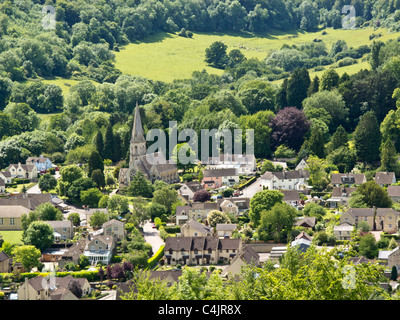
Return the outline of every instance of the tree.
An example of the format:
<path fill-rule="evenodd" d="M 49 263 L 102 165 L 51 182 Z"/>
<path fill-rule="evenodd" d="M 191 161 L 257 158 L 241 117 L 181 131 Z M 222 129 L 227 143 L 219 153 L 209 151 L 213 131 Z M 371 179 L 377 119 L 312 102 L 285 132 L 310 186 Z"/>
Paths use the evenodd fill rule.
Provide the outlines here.
<path fill-rule="evenodd" d="M 68 284 L 67 289 L 71 291 L 71 293 L 73 293 L 79 300 L 82 297 L 83 293 L 83 291 L 80 284 L 77 280 L 71 280 Z"/>
<path fill-rule="evenodd" d="M 63 220 L 63 216 L 61 211 L 53 206 L 51 203 L 43 203 L 36 207 L 37 208 L 33 211 L 37 214 L 39 220 L 48 221 L 52 221 L 59 220 L 59 221 Z"/>
<path fill-rule="evenodd" d="M 113 159 L 113 152 L 114 148 L 113 147 L 114 143 L 114 139 L 113 130 L 111 124 L 108 124 L 107 128 L 106 129 L 104 140 L 104 149 L 102 155 L 103 155 L 103 159 Z"/>
<path fill-rule="evenodd" d="M 90 188 L 92 189 L 85 190 L 80 192 L 80 196 L 81 200 L 84 205 L 87 205 L 92 208 L 97 208 L 98 206 L 98 204 L 103 195 L 99 189 L 95 188 Z"/>
<path fill-rule="evenodd" d="M 305 115 L 304 112 L 293 107 L 289 107 L 283 109 L 278 112 L 276 116 L 272 119 L 270 124 L 272 131 L 271 140 L 273 147 L 277 147 L 280 145 L 284 144 L 290 148 L 295 150 L 299 150 L 304 140 L 304 135 L 309 130 L 310 124 Z"/>
<path fill-rule="evenodd" d="M 127 194 L 134 197 L 139 196 L 143 197 L 150 198 L 153 196 L 153 187 L 150 181 L 145 178 L 144 174 L 140 171 L 139 171 L 133 176 L 128 188 L 127 189 Z"/>
<path fill-rule="evenodd" d="M 93 171 L 96 170 L 100 170 L 102 173 L 104 170 L 104 165 L 103 160 L 100 155 L 99 152 L 95 151 L 93 151 L 90 155 L 88 163 L 88 177 L 91 177 Z"/>
<path fill-rule="evenodd" d="M 396 150 L 391 140 L 387 140 L 382 144 L 381 149 L 381 170 L 384 171 L 392 172 L 396 172 L 398 168 L 398 159 L 397 155 Z"/>
<path fill-rule="evenodd" d="M 393 281 L 397 281 L 398 275 L 397 268 L 396 266 L 392 266 L 392 268 L 390 278 Z"/>
<path fill-rule="evenodd" d="M 83 269 L 90 265 L 89 258 L 83 254 L 81 254 L 79 258 L 79 259 L 78 263 L 80 268 Z"/>
<path fill-rule="evenodd" d="M 211 196 L 211 195 L 206 189 L 203 189 L 196 191 L 193 196 L 193 201 L 198 202 L 205 202 L 210 200 Z"/>
<path fill-rule="evenodd" d="M 320 81 L 318 76 L 315 76 L 311 82 L 311 83 L 307 91 L 307 96 L 310 96 L 319 91 L 319 87 Z"/>
<path fill-rule="evenodd" d="M 90 221 L 89 224 L 94 228 L 99 229 L 104 223 L 108 221 L 108 215 L 105 213 L 99 211 L 95 211 L 90 217 Z"/>
<path fill-rule="evenodd" d="M 57 186 L 57 182 L 56 178 L 52 175 L 48 173 L 46 173 L 39 178 L 38 185 L 41 191 L 44 192 L 48 192 L 53 189 Z"/>
<path fill-rule="evenodd" d="M 277 203 L 269 210 L 262 212 L 260 225 L 258 229 L 259 234 L 261 239 L 268 240 L 271 236 L 276 241 L 281 241 L 285 239 L 290 232 L 293 226 L 295 220 L 296 214 L 296 209 L 289 205 L 285 203 Z"/>
<path fill-rule="evenodd" d="M 173 204 L 178 201 L 178 194 L 176 190 L 171 188 L 169 186 L 155 191 L 153 197 L 153 203 L 157 203 L 163 205 L 167 208 L 168 213 L 171 213 L 172 207 Z"/>
<path fill-rule="evenodd" d="M 315 155 L 320 158 L 325 158 L 325 147 L 324 138 L 322 132 L 319 127 L 313 127 L 311 130 L 311 135 L 309 141 L 309 148 L 311 152 Z"/>
<path fill-rule="evenodd" d="M 32 245 L 26 245 L 22 246 L 19 246 L 15 247 L 13 251 L 14 259 L 13 258 L 14 265 L 17 263 L 21 263 L 23 267 L 26 271 L 30 271 L 33 267 L 38 267 L 40 266 L 40 262 L 39 260 L 41 256 L 41 254 L 40 250 L 36 248 Z"/>
<path fill-rule="evenodd" d="M 66 186 L 67 191 L 66 194 L 71 201 L 78 203 L 81 201 L 81 192 L 84 191 L 88 190 L 92 188 L 95 188 L 96 186 L 92 179 L 84 177 L 82 177 L 72 182 L 72 184 L 67 187 Z"/>
<path fill-rule="evenodd" d="M 105 177 L 103 171 L 99 169 L 95 169 L 97 170 L 93 170 L 90 177 L 92 177 L 91 178 L 95 184 L 97 188 L 102 189 L 105 187 Z"/>
<path fill-rule="evenodd" d="M 311 82 L 307 69 L 303 67 L 304 68 L 296 68 L 293 72 L 287 83 L 286 91 L 287 95 L 286 98 L 288 106 L 295 107 L 301 110 L 303 99 L 307 98 L 307 94 L 308 88 Z"/>
<path fill-rule="evenodd" d="M 374 235 L 370 234 L 367 234 L 362 237 L 361 238 L 359 242 L 359 254 L 369 259 L 373 259 L 377 257 L 379 249 L 378 248 Z"/>
<path fill-rule="evenodd" d="M 369 163 L 373 162 L 379 158 L 379 149 L 381 142 L 381 136 L 379 126 L 376 117 L 373 111 L 367 111 L 361 118 L 354 132 L 354 139 L 357 158 L 361 161 Z"/>
<path fill-rule="evenodd" d="M 328 91 L 338 87 L 339 85 L 339 76 L 335 69 L 329 69 L 323 73 L 320 84 L 319 90 L 322 91 L 328 90 Z"/>
<path fill-rule="evenodd" d="M 332 135 L 330 147 L 331 150 L 335 150 L 341 147 L 348 147 L 348 139 L 347 134 L 345 130 L 341 124 L 336 130 L 334 134 Z"/>
<path fill-rule="evenodd" d="M 325 215 L 326 213 L 326 209 L 323 207 L 315 203 L 307 203 L 304 208 L 304 215 L 307 216 L 312 217 L 316 217 L 318 221 L 321 221 Z"/>
<path fill-rule="evenodd" d="M 152 222 L 157 217 L 161 218 L 162 216 L 167 214 L 167 208 L 163 205 L 156 203 L 151 203 L 149 207 L 149 211 Z"/>
<path fill-rule="evenodd" d="M 30 108 L 28 104 L 24 103 L 11 103 L 4 109 L 4 113 L 8 114 L 19 122 L 22 131 L 32 131 L 38 128 L 41 120 L 40 118 L 32 108 Z"/>
<path fill-rule="evenodd" d="M 356 164 L 356 155 L 354 150 L 347 147 L 341 147 L 337 149 L 336 149 L 331 152 L 327 158 L 328 161 L 332 164 L 336 165 L 339 171 L 339 172 L 344 173 L 350 172 L 354 167 Z"/>
<path fill-rule="evenodd" d="M 359 221 L 361 222 L 357 223 L 357 229 L 361 230 L 363 232 L 367 232 L 371 231 L 370 224 L 369 226 L 368 222 L 364 221 Z"/>
<path fill-rule="evenodd" d="M 215 227 L 218 224 L 222 224 L 231 223 L 231 221 L 226 213 L 216 210 L 212 210 L 208 213 L 207 217 L 207 221 L 208 223 L 211 227 Z"/>
<path fill-rule="evenodd" d="M 98 131 L 95 137 L 94 143 L 95 145 L 96 151 L 98 152 L 101 157 L 102 155 L 104 150 L 104 146 L 103 133 L 102 135 L 101 131 Z"/>
<path fill-rule="evenodd" d="M 311 156 L 308 158 L 307 163 L 307 168 L 305 168 L 309 171 L 310 175 L 310 181 L 313 186 L 317 189 L 319 190 L 324 188 L 328 183 L 327 178 L 327 174 L 325 170 L 326 166 L 327 168 L 327 163 L 325 159 L 321 159 L 316 156 Z"/>
<path fill-rule="evenodd" d="M 374 181 L 369 181 L 364 183 L 357 188 L 357 193 L 363 196 L 363 200 L 369 208 L 374 206 L 378 208 L 390 208 L 392 204 L 392 201 L 388 194 L 386 190 L 380 186 Z"/>
<path fill-rule="evenodd" d="M 280 191 L 274 190 L 265 190 L 256 193 L 250 200 L 250 219 L 256 227 L 259 224 L 262 212 L 270 210 L 276 204 L 282 202 L 284 195 Z"/>
<path fill-rule="evenodd" d="M 275 171 L 275 167 L 273 163 L 271 161 L 267 160 L 265 160 L 262 165 L 261 168 L 261 174 L 263 174 L 268 171 L 270 172 L 274 172 Z"/>
<path fill-rule="evenodd" d="M 124 214 L 128 212 L 129 212 L 129 203 L 128 198 L 125 197 L 117 194 L 111 197 L 108 202 L 108 209 L 112 212 L 116 211 L 120 214 Z"/>
<path fill-rule="evenodd" d="M 205 53 L 205 62 L 217 68 L 222 69 L 225 67 L 229 60 L 228 56 L 226 51 L 227 47 L 225 44 L 219 41 L 214 41 L 209 48 L 206 48 Z"/>
<path fill-rule="evenodd" d="M 79 226 L 81 221 L 80 220 L 80 215 L 77 213 L 70 213 L 68 216 L 68 220 L 70 220 L 75 227 Z"/>
<path fill-rule="evenodd" d="M 51 247 L 54 241 L 54 231 L 52 227 L 48 223 L 40 221 L 33 221 L 29 226 L 26 232 L 23 237 L 24 244 L 28 245 L 32 245 L 42 251 L 47 248 Z"/>
<path fill-rule="evenodd" d="M 190 148 L 189 144 L 185 143 L 181 143 L 176 145 L 173 151 L 172 159 L 176 164 L 179 170 L 183 170 L 183 174 L 187 170 L 193 169 L 195 166 L 196 153 Z M 181 160 L 186 160 L 182 162 Z"/>

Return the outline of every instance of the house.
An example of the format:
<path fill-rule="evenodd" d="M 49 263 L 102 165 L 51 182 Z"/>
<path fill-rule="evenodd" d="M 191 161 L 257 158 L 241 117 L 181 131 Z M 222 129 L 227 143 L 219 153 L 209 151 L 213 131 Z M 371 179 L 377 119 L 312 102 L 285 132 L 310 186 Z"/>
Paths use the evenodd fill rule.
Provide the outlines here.
<path fill-rule="evenodd" d="M 65 212 L 69 210 L 69 206 L 66 204 L 65 204 L 63 200 L 55 196 L 51 198 L 51 202 L 53 206 L 63 212 Z"/>
<path fill-rule="evenodd" d="M 114 237 L 105 235 L 96 235 L 86 241 L 85 248 L 83 254 L 88 257 L 90 263 L 93 265 L 100 261 L 104 264 L 109 264 L 115 247 L 116 242 Z"/>
<path fill-rule="evenodd" d="M 31 179 L 36 179 L 38 175 L 38 170 L 36 166 L 35 165 L 18 163 L 18 164 L 10 164 L 7 170 L 11 173 L 11 177 L 13 178 L 28 179 L 33 180 Z"/>
<path fill-rule="evenodd" d="M 295 240 L 304 239 L 311 241 L 312 241 L 312 237 L 307 233 L 303 231 L 302 231 L 296 236 Z"/>
<path fill-rule="evenodd" d="M 400 201 L 400 186 L 394 186 L 390 185 L 389 187 L 388 185 L 387 191 L 390 198 L 395 202 L 396 202 Z"/>
<path fill-rule="evenodd" d="M 295 226 L 303 227 L 305 228 L 309 228 L 311 229 L 315 227 L 316 221 L 316 217 L 303 217 L 305 218 L 300 218 L 299 220 L 295 222 Z"/>
<path fill-rule="evenodd" d="M 4 251 L 0 251 L 0 273 L 10 273 L 12 268 L 12 263 L 11 259 Z"/>
<path fill-rule="evenodd" d="M 4 181 L 5 184 L 11 183 L 12 181 L 11 173 L 8 171 L 1 171 L 0 174 L 0 179 Z"/>
<path fill-rule="evenodd" d="M 166 238 L 164 253 L 164 261 L 166 265 L 187 264 L 194 265 L 213 264 L 217 264 L 218 262 L 229 263 L 230 259 L 234 257 L 241 249 L 242 244 L 241 239 L 220 239 L 217 237 L 209 236 L 207 237 L 170 237 Z"/>
<path fill-rule="evenodd" d="M 303 158 L 297 165 L 295 168 L 296 171 L 302 170 L 306 170 L 308 167 L 308 163 L 307 165 L 306 159 Z"/>
<path fill-rule="evenodd" d="M 250 198 L 244 197 L 232 197 L 228 198 L 218 199 L 219 210 L 226 213 L 232 213 L 236 215 L 242 214 L 244 212 L 250 209 Z"/>
<path fill-rule="evenodd" d="M 237 224 L 216 224 L 216 233 L 218 237 L 220 237 L 227 238 L 225 237 L 231 238 L 233 233 L 237 228 Z"/>
<path fill-rule="evenodd" d="M 180 181 L 176 164 L 171 162 L 167 161 L 163 153 L 161 152 L 148 153 L 147 151 L 146 140 L 143 129 L 138 105 L 136 105 L 130 145 L 130 151 L 129 168 L 121 168 L 119 175 L 119 182 L 120 186 L 128 186 L 134 175 L 139 171 L 143 173 L 145 177 L 153 183 L 156 180 L 161 180 L 167 183 L 175 183 Z"/>
<path fill-rule="evenodd" d="M 4 180 L 0 179 L 0 193 L 5 193 L 6 189 L 5 188 L 5 184 Z"/>
<path fill-rule="evenodd" d="M 254 251 L 254 250 L 251 246 L 247 245 L 242 248 L 242 249 L 231 261 L 230 265 L 226 266 L 225 268 L 221 274 L 221 276 L 230 278 L 233 277 L 241 272 L 242 266 L 246 265 L 251 264 L 258 266 L 260 263 L 260 257 L 258 253 Z"/>
<path fill-rule="evenodd" d="M 69 220 L 65 220 L 61 221 L 44 221 L 48 224 L 53 228 L 54 232 L 54 240 L 57 241 L 63 240 L 72 239 L 74 235 L 72 222 Z"/>
<path fill-rule="evenodd" d="M 193 197 L 196 191 L 203 189 L 204 189 L 202 185 L 197 181 L 191 181 L 183 184 L 182 185 L 178 192 L 179 192 L 179 194 L 187 200 L 193 200 Z"/>
<path fill-rule="evenodd" d="M 396 183 L 396 179 L 395 174 L 394 172 L 377 172 L 375 175 L 375 182 L 378 184 L 382 187 L 386 185 L 390 185 L 394 183 Z"/>
<path fill-rule="evenodd" d="M 354 228 L 353 225 L 351 225 L 347 223 L 344 223 L 338 226 L 334 226 L 333 231 L 334 235 L 337 240 L 351 240 L 351 235 L 353 231 Z"/>
<path fill-rule="evenodd" d="M 18 205 L 11 205 L 9 206 L 1 206 L 0 209 L 0 231 L 2 230 L 6 230 L 13 231 L 20 230 L 22 229 L 21 224 L 21 219 L 22 215 L 27 214 L 29 214 L 30 210 L 22 206 Z"/>
<path fill-rule="evenodd" d="M 237 169 L 233 168 L 226 168 L 222 169 L 215 169 L 203 170 L 203 178 L 201 183 L 204 188 L 211 189 L 219 188 L 225 186 L 231 187 L 239 183 L 239 175 Z"/>
<path fill-rule="evenodd" d="M 215 157 L 210 157 L 206 163 L 206 167 L 208 170 L 217 169 L 232 169 L 232 168 L 237 170 L 238 175 L 250 175 L 254 174 L 257 168 L 256 161 L 254 154 L 231 154 L 227 153 L 225 154 L 221 154 Z"/>
<path fill-rule="evenodd" d="M 370 230 L 375 231 L 383 231 L 391 233 L 397 232 L 398 228 L 398 219 L 399 213 L 391 208 L 351 208 L 344 212 L 340 218 L 340 223 L 342 224 L 347 223 L 353 226 L 357 225 L 359 222 L 364 221 L 368 223 Z"/>
<path fill-rule="evenodd" d="M 338 187 L 342 185 L 346 185 L 351 186 L 356 185 L 360 185 L 366 182 L 367 182 L 366 178 L 364 174 L 346 173 L 347 174 L 337 173 L 333 173 L 331 177 L 331 184 L 334 186 Z"/>
<path fill-rule="evenodd" d="M 181 227 L 181 233 L 183 237 L 201 237 L 212 236 L 213 232 L 211 227 L 207 226 L 192 219 L 187 222 Z"/>
<path fill-rule="evenodd" d="M 264 188 L 271 190 L 300 190 L 304 189 L 307 185 L 307 181 L 309 177 L 309 172 L 306 170 L 292 171 L 288 171 L 282 170 L 284 171 L 272 172 L 266 171 L 261 177 L 261 183 Z"/>
<path fill-rule="evenodd" d="M 78 298 L 68 289 L 70 282 L 77 281 L 82 290 L 82 296 L 85 296 L 90 293 L 91 289 L 89 282 L 86 278 L 75 278 L 70 275 L 65 277 L 55 277 L 49 280 L 41 276 L 37 276 L 28 280 L 26 277 L 25 280 L 18 290 L 18 299 L 21 300 L 78 300 Z"/>
<path fill-rule="evenodd" d="M 312 241 L 307 239 L 301 238 L 302 239 L 297 239 L 291 242 L 291 246 L 292 248 L 295 247 L 302 252 L 306 252 L 311 245 L 312 243 Z"/>
<path fill-rule="evenodd" d="M 22 206 L 30 210 L 34 210 L 41 204 L 49 202 L 51 203 L 51 195 L 49 194 L 34 194 L 20 193 L 22 194 L 12 195 L 5 197 L 0 198 L 0 212 L 2 208 L 2 206 Z"/>
<path fill-rule="evenodd" d="M 57 257 L 59 254 L 59 258 L 54 256 L 55 261 L 59 261 L 57 263 L 59 268 L 64 268 L 66 264 L 71 263 L 78 264 L 79 262 L 80 256 L 83 255 L 85 250 L 87 239 L 82 238 L 75 242 L 71 247 L 67 248 L 67 250 L 61 250 L 63 251 L 58 250 Z"/>
<path fill-rule="evenodd" d="M 39 157 L 28 157 L 25 164 L 34 165 L 37 167 L 38 172 L 44 172 L 53 167 L 53 165 L 49 158 L 45 157 L 42 155 Z"/>
<path fill-rule="evenodd" d="M 328 202 L 330 207 L 337 207 L 337 204 L 346 205 L 347 205 L 351 195 L 358 188 L 352 187 L 346 187 L 343 186 L 339 187 L 333 187 L 331 198 L 326 201 Z"/>
<path fill-rule="evenodd" d="M 283 201 L 284 202 L 294 207 L 297 207 L 300 203 L 300 199 L 299 194 L 297 190 L 280 190 L 281 194 L 282 192 L 284 196 Z"/>
<path fill-rule="evenodd" d="M 395 248 L 395 249 L 390 252 L 389 253 L 387 256 L 387 266 L 391 269 L 394 265 L 399 271 L 400 267 L 400 248 L 398 247 Z M 383 258 L 382 260 L 384 260 Z"/>
<path fill-rule="evenodd" d="M 125 224 L 122 222 L 115 219 L 113 219 L 104 223 L 102 227 L 103 227 L 103 232 L 105 236 L 115 236 L 117 240 L 121 240 L 125 238 Z"/>
<path fill-rule="evenodd" d="M 176 211 L 176 225 L 180 225 L 192 219 L 197 221 L 206 219 L 209 212 L 213 210 L 219 210 L 218 204 L 213 202 L 191 202 L 185 206 L 177 206 Z"/>

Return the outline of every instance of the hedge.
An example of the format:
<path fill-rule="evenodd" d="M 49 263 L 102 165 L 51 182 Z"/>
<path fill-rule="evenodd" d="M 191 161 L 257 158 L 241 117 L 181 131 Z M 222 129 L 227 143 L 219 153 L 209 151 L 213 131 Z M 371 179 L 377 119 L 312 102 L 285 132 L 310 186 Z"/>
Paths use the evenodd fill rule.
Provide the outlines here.
<path fill-rule="evenodd" d="M 116 255 L 112 257 L 110 261 L 112 263 L 121 263 L 123 258 L 123 257 L 119 255 Z"/>
<path fill-rule="evenodd" d="M 90 282 L 96 281 L 100 279 L 98 272 L 99 271 L 88 271 L 82 270 L 84 271 L 72 272 L 56 272 L 56 276 L 59 277 L 65 277 L 69 275 L 73 276 L 75 278 L 85 278 Z M 0 280 L 7 276 L 11 277 L 14 282 L 22 281 L 26 278 L 30 279 L 36 277 L 36 276 L 40 276 L 44 277 L 48 275 L 50 273 L 33 272 L 31 273 L 22 273 L 18 275 L 15 275 L 11 273 L 0 273 Z"/>
<path fill-rule="evenodd" d="M 256 181 L 257 177 L 253 177 L 244 183 L 240 185 L 239 185 L 238 189 L 241 190 L 250 185 Z"/>
<path fill-rule="evenodd" d="M 148 260 L 148 268 L 151 269 L 153 268 L 164 255 L 164 249 L 165 245 L 162 245 L 156 253 L 149 259 Z"/>
<path fill-rule="evenodd" d="M 315 197 L 322 197 L 330 193 L 328 192 L 312 192 L 310 193 L 311 197 L 317 196 Z"/>
<path fill-rule="evenodd" d="M 398 235 L 394 234 L 388 234 L 384 232 L 380 234 L 381 238 L 384 237 L 389 239 L 394 238 L 395 240 L 399 240 L 400 237 Z"/>
<path fill-rule="evenodd" d="M 165 226 L 164 229 L 166 232 L 171 234 L 180 233 L 181 229 L 181 227 L 179 226 Z"/>
<path fill-rule="evenodd" d="M 30 179 L 24 179 L 17 178 L 13 179 L 13 182 L 17 184 L 27 184 L 31 182 Z"/>

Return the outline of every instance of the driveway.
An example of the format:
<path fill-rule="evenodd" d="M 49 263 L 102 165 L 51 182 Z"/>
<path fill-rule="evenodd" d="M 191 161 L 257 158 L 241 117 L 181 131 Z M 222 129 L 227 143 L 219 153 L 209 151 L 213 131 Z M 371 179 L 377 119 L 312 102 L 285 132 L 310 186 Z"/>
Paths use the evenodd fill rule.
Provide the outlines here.
<path fill-rule="evenodd" d="M 165 244 L 161 237 L 160 238 L 159 233 L 156 228 L 152 228 L 152 225 L 150 221 L 146 221 L 144 225 L 143 226 L 144 238 L 147 243 L 151 244 L 153 250 L 153 254 L 154 254 L 158 251 L 161 246 Z"/>
<path fill-rule="evenodd" d="M 97 300 L 116 300 L 116 296 L 117 292 L 116 290 L 112 290 L 110 291 L 102 291 L 102 293 L 107 293 L 107 296 L 105 296 Z"/>
<path fill-rule="evenodd" d="M 262 186 L 260 186 L 261 182 L 261 178 L 258 178 L 256 181 L 249 186 L 243 189 L 243 195 L 242 193 L 241 197 L 246 197 L 251 198 L 258 192 L 262 191 Z"/>
<path fill-rule="evenodd" d="M 40 188 L 39 187 L 37 183 L 36 185 L 35 185 L 26 191 L 26 193 L 31 194 L 40 194 L 41 192 Z M 54 176 L 56 179 L 57 181 L 60 177 L 60 175 L 59 171 L 56 171 Z"/>

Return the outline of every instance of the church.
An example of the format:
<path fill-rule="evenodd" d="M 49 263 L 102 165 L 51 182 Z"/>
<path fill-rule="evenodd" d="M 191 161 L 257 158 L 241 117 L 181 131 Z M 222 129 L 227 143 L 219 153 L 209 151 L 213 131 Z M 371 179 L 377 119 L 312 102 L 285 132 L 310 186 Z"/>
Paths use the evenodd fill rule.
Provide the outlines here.
<path fill-rule="evenodd" d="M 134 120 L 130 145 L 130 151 L 129 168 L 121 168 L 119 174 L 119 181 L 120 187 L 129 186 L 133 176 L 139 171 L 143 173 L 145 177 L 153 183 L 156 180 L 161 180 L 167 183 L 175 183 L 180 181 L 176 164 L 169 163 L 166 159 L 163 153 L 159 152 L 151 153 L 147 154 L 146 142 L 145 138 L 138 105 L 135 110 Z"/>

